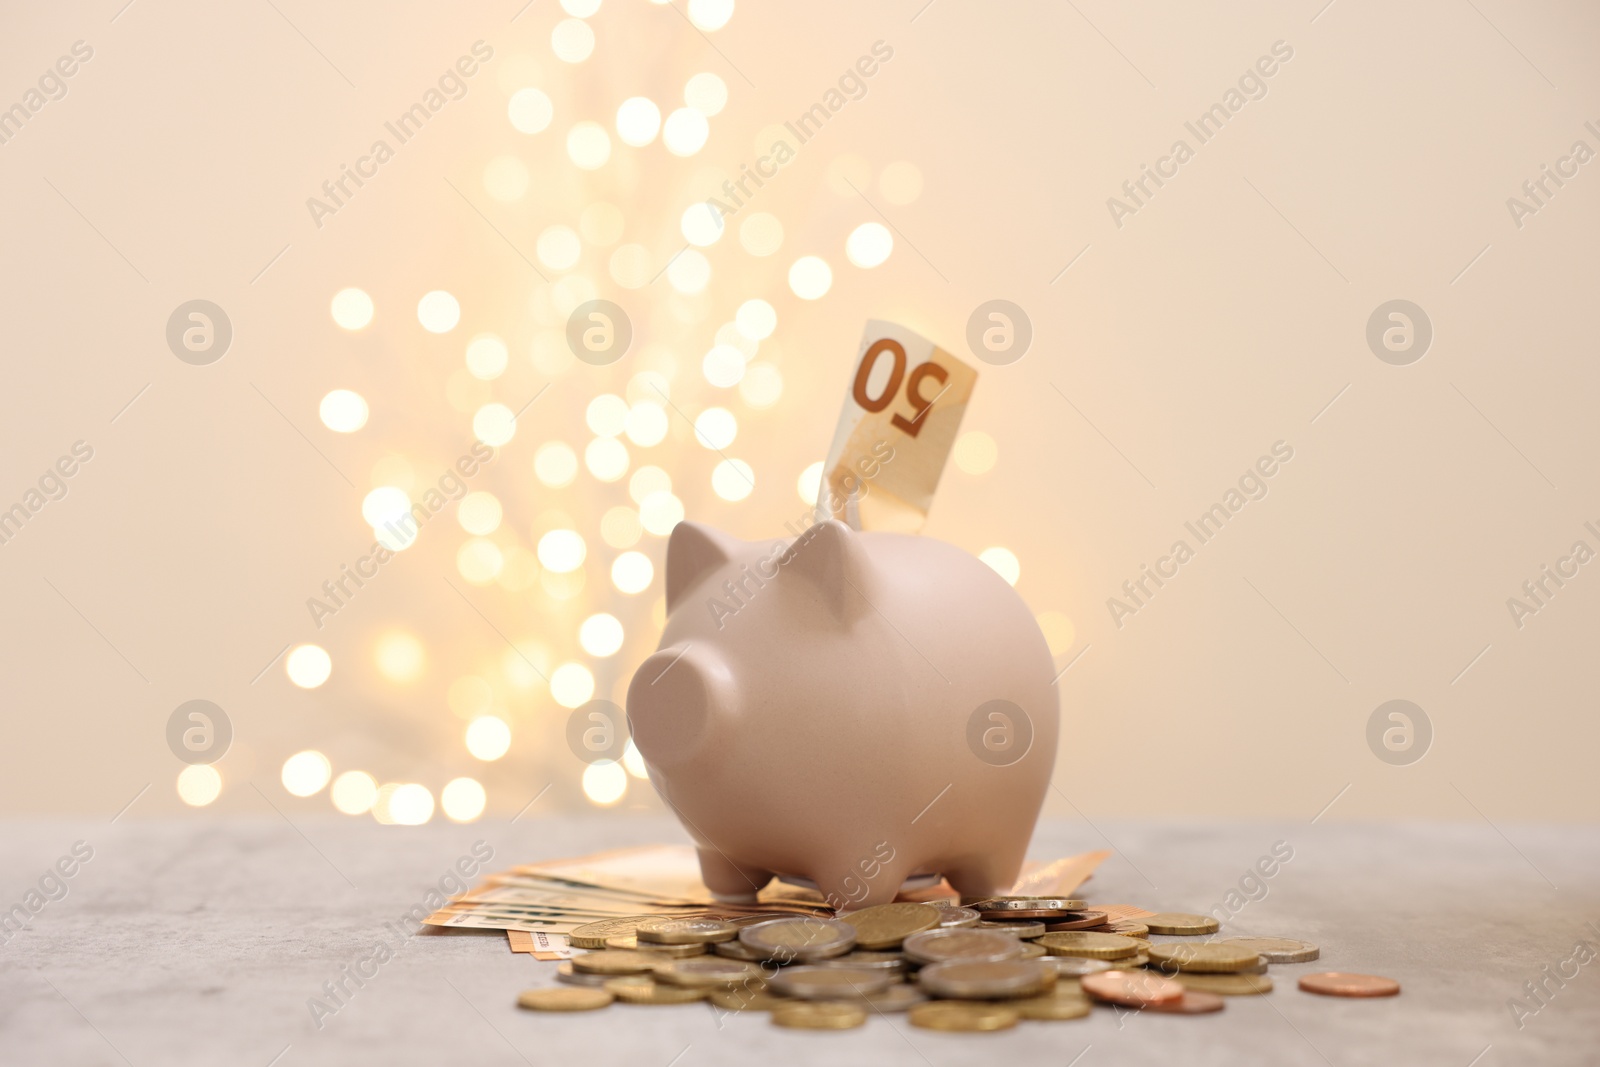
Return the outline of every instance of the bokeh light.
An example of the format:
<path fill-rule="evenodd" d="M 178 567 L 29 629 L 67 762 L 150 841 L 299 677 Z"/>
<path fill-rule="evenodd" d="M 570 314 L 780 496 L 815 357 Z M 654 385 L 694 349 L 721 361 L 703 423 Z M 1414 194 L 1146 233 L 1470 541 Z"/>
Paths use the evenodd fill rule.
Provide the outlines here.
<path fill-rule="evenodd" d="M 644 780 L 648 780 L 648 769 L 642 756 L 631 738 L 626 743 L 622 759 L 622 764 L 629 775 Z"/>
<path fill-rule="evenodd" d="M 567 139 L 567 152 L 574 164 L 585 170 L 595 170 L 603 166 L 610 156 L 611 151 L 610 138 L 604 127 L 592 121 L 584 121 L 575 124 L 569 132 Z"/>
<path fill-rule="evenodd" d="M 726 501 L 735 502 L 742 500 L 749 496 L 754 487 L 754 473 L 749 464 L 740 459 L 725 459 L 717 464 L 712 473 L 711 482 L 713 490 L 717 496 Z"/>
<path fill-rule="evenodd" d="M 685 513 L 683 503 L 669 491 L 660 491 L 649 494 L 640 504 L 640 521 L 644 528 L 653 535 L 664 537 L 670 534 L 673 528 L 683 520 Z"/>
<path fill-rule="evenodd" d="M 638 469 L 629 480 L 629 495 L 637 504 L 653 492 L 671 489 L 672 483 L 670 475 L 660 467 L 647 465 Z"/>
<path fill-rule="evenodd" d="M 601 482 L 610 483 L 620 480 L 625 474 L 629 465 L 629 456 L 625 445 L 614 438 L 606 437 L 597 437 L 589 442 L 585 449 L 585 465 L 593 476 Z"/>
<path fill-rule="evenodd" d="M 634 595 L 642 592 L 650 586 L 654 575 L 654 568 L 648 556 L 636 551 L 627 551 L 618 556 L 613 563 L 611 571 L 612 582 L 617 589 L 625 594 Z"/>
<path fill-rule="evenodd" d="M 823 461 L 817 461 L 807 466 L 798 477 L 796 485 L 797 492 L 803 502 L 814 507 L 818 502 L 824 465 Z"/>
<path fill-rule="evenodd" d="M 600 527 L 602 540 L 610 547 L 620 549 L 630 548 L 637 543 L 642 534 L 643 530 L 638 513 L 635 509 L 620 505 L 608 509 L 602 517 Z"/>
<path fill-rule="evenodd" d="M 730 20 L 734 11 L 734 0 L 688 0 L 688 13 L 690 21 L 699 29 L 710 32 L 720 29 Z"/>
<path fill-rule="evenodd" d="M 654 141 L 661 127 L 661 115 L 659 107 L 647 97 L 633 97 L 626 100 L 619 106 L 616 117 L 616 127 L 619 137 L 624 143 L 634 147 L 643 147 Z"/>
<path fill-rule="evenodd" d="M 535 475 L 541 483 L 550 488 L 560 488 L 573 483 L 578 469 L 578 458 L 572 448 L 563 442 L 554 441 L 543 444 L 537 451 L 534 458 Z"/>
<path fill-rule="evenodd" d="M 291 649 L 285 660 L 286 673 L 293 684 L 301 688 L 309 689 L 316 688 L 325 683 L 331 674 L 331 658 L 326 650 L 314 644 L 303 644 Z"/>
<path fill-rule="evenodd" d="M 737 420 L 733 413 L 722 407 L 710 407 L 702 411 L 696 418 L 694 424 L 697 439 L 702 446 L 711 450 L 719 450 L 727 448 L 737 438 L 738 426 Z"/>
<path fill-rule="evenodd" d="M 415 681 L 423 675 L 426 667 L 426 650 L 421 640 L 409 632 L 402 630 L 395 630 L 384 634 L 378 639 L 374 651 L 375 665 L 382 676 L 391 681 L 404 684 Z"/>
<path fill-rule="evenodd" d="M 956 465 L 964 474 L 979 475 L 986 473 L 995 466 L 998 456 L 997 444 L 991 436 L 981 431 L 974 430 L 961 435 L 955 443 L 952 455 Z"/>
<path fill-rule="evenodd" d="M 575 231 L 564 225 L 552 225 L 541 232 L 536 243 L 536 255 L 542 264 L 553 271 L 565 271 L 574 266 L 580 258 L 582 249 L 581 240 Z"/>
<path fill-rule="evenodd" d="M 742 399 L 753 408 L 764 409 L 775 405 L 781 397 L 783 390 L 783 378 L 777 367 L 765 362 L 756 362 L 748 365 L 738 387 Z"/>
<path fill-rule="evenodd" d="M 662 139 L 669 152 L 680 157 L 692 156 L 704 146 L 709 136 L 709 122 L 703 113 L 690 107 L 673 110 L 667 117 L 662 128 Z"/>
<path fill-rule="evenodd" d="M 486 192 L 497 201 L 509 203 L 519 200 L 525 195 L 531 180 L 527 166 L 518 157 L 503 155 L 490 160 L 484 169 L 483 184 Z"/>
<path fill-rule="evenodd" d="M 629 440 L 642 447 L 652 447 L 661 443 L 666 437 L 670 427 L 670 421 L 664 408 L 654 401 L 642 400 L 632 405 L 627 412 L 624 429 Z"/>
<path fill-rule="evenodd" d="M 685 209 L 680 218 L 680 230 L 684 238 L 692 244 L 703 247 L 712 245 L 720 239 L 724 230 L 724 222 L 721 210 L 706 202 L 694 202 Z"/>
<path fill-rule="evenodd" d="M 337 389 L 325 394 L 319 405 L 319 416 L 326 427 L 338 433 L 353 433 L 366 425 L 369 414 L 368 403 L 359 393 L 346 389 Z"/>
<path fill-rule="evenodd" d="M 374 305 L 370 296 L 364 291 L 358 288 L 347 288 L 337 292 L 332 299 L 330 310 L 335 323 L 343 329 L 353 331 L 362 329 L 372 321 L 374 313 Z"/>
<path fill-rule="evenodd" d="M 848 260 L 857 267 L 869 269 L 880 265 L 889 258 L 893 248 L 893 238 L 889 230 L 879 222 L 865 222 L 851 232 L 846 241 L 846 255 Z"/>
<path fill-rule="evenodd" d="M 450 293 L 443 290 L 435 290 L 425 293 L 420 299 L 417 306 L 417 315 L 419 322 L 425 330 L 438 334 L 446 333 L 455 328 L 460 318 L 461 310 L 458 300 Z"/>
<path fill-rule="evenodd" d="M 459 777 L 449 781 L 441 791 L 440 804 L 446 816 L 454 822 L 462 823 L 474 821 L 481 816 L 486 805 L 486 793 L 483 786 L 472 777 Z"/>
<path fill-rule="evenodd" d="M 627 792 L 628 776 L 621 764 L 610 760 L 600 760 L 586 766 L 582 776 L 582 786 L 585 796 L 594 803 L 601 806 L 608 806 L 620 801 Z"/>
<path fill-rule="evenodd" d="M 584 61 L 592 54 L 595 43 L 594 31 L 586 22 L 575 18 L 569 18 L 557 23 L 551 32 L 551 46 L 556 56 L 564 62 L 576 64 Z"/>
<path fill-rule="evenodd" d="M 478 440 L 493 447 L 503 446 L 513 438 L 516 430 L 516 418 L 510 408 L 498 402 L 492 402 L 482 406 L 473 416 L 472 425 L 473 431 Z"/>
<path fill-rule="evenodd" d="M 746 362 L 743 353 L 733 346 L 720 344 L 714 346 L 702 360 L 702 373 L 707 382 L 717 387 L 728 388 L 738 384 L 745 374 Z"/>
<path fill-rule="evenodd" d="M 527 87 L 517 90 L 511 97 L 508 104 L 508 117 L 513 127 L 520 132 L 527 134 L 537 134 L 547 128 L 553 119 L 553 106 L 549 97 L 537 87 Z"/>
<path fill-rule="evenodd" d="M 622 646 L 625 635 L 621 622 L 613 615 L 606 613 L 597 613 L 584 620 L 579 629 L 579 643 L 586 653 L 601 659 L 615 654 Z"/>
<path fill-rule="evenodd" d="M 509 749 L 512 738 L 511 728 L 504 719 L 493 715 L 485 715 L 470 721 L 465 734 L 465 744 L 468 751 L 474 758 L 487 762 L 497 760 L 504 756 Z"/>
<path fill-rule="evenodd" d="M 387 809 L 389 818 L 395 825 L 423 825 L 431 819 L 435 805 L 433 795 L 425 786 L 415 783 L 405 783 L 397 786 L 388 798 Z"/>
<path fill-rule="evenodd" d="M 540 563 L 548 570 L 560 574 L 573 571 L 581 566 L 586 556 L 586 545 L 582 536 L 576 531 L 569 529 L 557 529 L 546 532 L 539 540 L 537 550 Z"/>
<path fill-rule="evenodd" d="M 979 559 L 993 569 L 1010 584 L 1014 586 L 1020 575 L 1020 563 L 1016 555 L 1006 548 L 997 546 L 984 549 L 979 555 Z"/>
<path fill-rule="evenodd" d="M 704 290 L 711 277 L 710 261 L 696 249 L 690 248 L 679 253 L 672 261 L 666 271 L 667 280 L 674 290 L 685 295 L 694 295 Z"/>
<path fill-rule="evenodd" d="M 550 691 L 553 699 L 563 707 L 576 708 L 587 702 L 594 696 L 594 681 L 592 673 L 581 664 L 569 662 L 561 665 L 552 673 L 550 680 Z"/>
<path fill-rule="evenodd" d="M 777 322 L 776 311 L 772 305 L 763 299 L 755 298 L 745 301 L 738 309 L 735 316 L 735 324 L 740 333 L 751 340 L 760 341 L 770 336 L 776 328 Z"/>
<path fill-rule="evenodd" d="M 290 756 L 284 763 L 281 770 L 281 780 L 284 788 L 291 794 L 300 798 L 314 795 L 327 785 L 331 775 L 331 764 L 325 755 L 315 750 L 306 750 Z"/>
<path fill-rule="evenodd" d="M 505 342 L 494 334 L 480 334 L 469 342 L 465 354 L 465 361 L 469 372 L 476 378 L 487 381 L 497 379 L 505 370 L 510 356 Z"/>
<path fill-rule="evenodd" d="M 766 212 L 758 212 L 745 218 L 740 225 L 740 236 L 741 246 L 752 255 L 762 257 L 774 254 L 781 248 L 784 236 L 784 230 L 781 222 L 776 216 Z"/>
<path fill-rule="evenodd" d="M 788 275 L 788 282 L 795 295 L 805 300 L 817 300 L 828 292 L 832 283 L 832 272 L 826 261 L 817 256 L 809 255 L 798 258 L 791 266 Z"/>
<path fill-rule="evenodd" d="M 330 793 L 333 805 L 339 812 L 350 815 L 366 814 L 371 808 L 377 797 L 377 783 L 368 773 L 357 770 L 343 772 L 334 780 Z"/>
<path fill-rule="evenodd" d="M 1053 657 L 1063 655 L 1072 648 L 1076 638 L 1075 626 L 1070 617 L 1058 610 L 1050 609 L 1039 613 L 1036 619 Z"/>
<path fill-rule="evenodd" d="M 456 558 L 457 570 L 463 579 L 474 585 L 483 586 L 493 583 L 500 575 L 504 565 L 504 554 L 497 544 L 485 538 L 471 538 L 459 547 Z"/>
<path fill-rule="evenodd" d="M 615 394 L 599 394 L 591 400 L 585 409 L 585 423 L 592 432 L 601 437 L 616 437 L 624 432 L 629 406 L 624 398 Z"/>
<path fill-rule="evenodd" d="M 503 510 L 499 499 L 489 492 L 480 490 L 467 493 L 458 504 L 457 513 L 458 522 L 465 531 L 481 536 L 491 533 L 498 528 L 502 520 Z"/>
<path fill-rule="evenodd" d="M 686 105 L 707 116 L 713 116 L 721 112 L 726 105 L 728 98 L 728 89 L 726 83 L 718 75 L 708 72 L 703 72 L 690 77 L 685 88 L 684 97 Z"/>
<path fill-rule="evenodd" d="M 184 767 L 177 777 L 176 786 L 178 794 L 183 803 L 193 807 L 202 807 L 210 804 L 219 797 L 222 787 L 222 780 L 219 772 L 210 764 L 195 764 Z"/>

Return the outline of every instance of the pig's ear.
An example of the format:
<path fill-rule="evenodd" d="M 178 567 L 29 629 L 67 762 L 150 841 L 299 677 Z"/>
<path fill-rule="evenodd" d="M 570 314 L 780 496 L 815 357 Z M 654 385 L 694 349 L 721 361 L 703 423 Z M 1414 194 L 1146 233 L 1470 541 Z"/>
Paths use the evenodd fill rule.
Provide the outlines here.
<path fill-rule="evenodd" d="M 813 525 L 796 540 L 782 559 L 782 573 L 805 581 L 838 620 L 851 620 L 872 610 L 874 578 L 871 562 L 857 534 L 841 521 L 832 519 Z"/>
<path fill-rule="evenodd" d="M 685 521 L 674 526 L 668 542 L 665 579 L 667 610 L 671 613 L 683 596 L 703 578 L 730 560 L 742 544 L 739 540 L 702 525 Z"/>

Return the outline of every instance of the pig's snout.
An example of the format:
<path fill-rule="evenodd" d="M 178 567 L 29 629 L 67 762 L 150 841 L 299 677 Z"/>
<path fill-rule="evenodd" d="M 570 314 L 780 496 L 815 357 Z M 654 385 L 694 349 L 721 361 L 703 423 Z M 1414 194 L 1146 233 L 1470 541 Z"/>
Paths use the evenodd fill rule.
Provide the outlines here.
<path fill-rule="evenodd" d="M 690 643 L 658 650 L 644 662 L 634 676 L 627 694 L 627 711 L 633 740 L 646 761 L 665 770 L 688 762 L 710 744 L 729 705 L 732 678 L 709 650 Z"/>

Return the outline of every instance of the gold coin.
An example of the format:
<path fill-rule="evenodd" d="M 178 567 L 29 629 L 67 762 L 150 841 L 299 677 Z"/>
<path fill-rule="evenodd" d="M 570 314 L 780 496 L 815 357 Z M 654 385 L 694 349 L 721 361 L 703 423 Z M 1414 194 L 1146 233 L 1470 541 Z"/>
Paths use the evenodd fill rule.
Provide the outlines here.
<path fill-rule="evenodd" d="M 614 998 L 612 993 L 604 989 L 569 986 L 554 986 L 526 990 L 520 994 L 517 1002 L 520 1007 L 540 1011 L 570 1012 L 594 1010 L 610 1005 Z"/>
<path fill-rule="evenodd" d="M 1222 943 L 1235 945 L 1259 953 L 1270 963 L 1276 964 L 1309 962 L 1319 958 L 1320 950 L 1317 945 L 1301 940 L 1277 937 L 1240 937 L 1223 938 Z"/>
<path fill-rule="evenodd" d="M 1216 932 L 1219 928 L 1219 922 L 1211 916 L 1183 913 L 1160 913 L 1153 915 L 1141 917 L 1138 922 L 1148 927 L 1149 931 L 1157 934 L 1195 936 Z"/>
<path fill-rule="evenodd" d="M 568 935 L 571 946 L 575 948 L 596 949 L 605 947 L 605 939 L 615 934 L 632 934 L 640 923 L 650 919 L 667 918 L 659 915 L 640 915 L 631 917 L 605 919 L 577 927 Z"/>
<path fill-rule="evenodd" d="M 1151 932 L 1150 928 L 1144 924 L 1133 920 L 1123 920 L 1108 923 L 1101 932 L 1104 932 L 1143 939 Z"/>
<path fill-rule="evenodd" d="M 564 984 L 597 988 L 601 988 L 607 979 L 605 975 L 579 972 L 574 969 L 570 961 L 565 961 L 558 964 L 557 975 L 557 981 Z"/>
<path fill-rule="evenodd" d="M 1005 933 L 973 928 L 940 928 L 908 936 L 903 949 L 908 958 L 926 964 L 955 960 L 991 960 L 1021 959 L 1022 954 L 1021 941 Z"/>
<path fill-rule="evenodd" d="M 617 934 L 606 938 L 603 943 L 606 949 L 641 951 L 667 958 L 685 958 L 705 954 L 707 946 L 702 943 L 675 944 L 640 942 L 634 934 Z"/>
<path fill-rule="evenodd" d="M 942 915 L 938 908 L 918 903 L 891 903 L 869 907 L 840 915 L 838 919 L 855 928 L 857 946 L 863 949 L 884 949 L 898 947 L 908 935 L 941 926 Z"/>
<path fill-rule="evenodd" d="M 919 985 L 929 996 L 952 999 L 992 999 L 1037 996 L 1052 988 L 1058 979 L 1054 969 L 1045 964 L 1024 960 L 973 962 L 959 960 L 929 965 L 919 971 Z"/>
<path fill-rule="evenodd" d="M 664 961 L 647 953 L 615 950 L 599 950 L 573 956 L 571 962 L 576 971 L 592 974 L 617 975 L 648 973 Z"/>
<path fill-rule="evenodd" d="M 667 961 L 658 964 L 654 972 L 657 978 L 674 985 L 698 987 L 726 987 L 752 981 L 761 982 L 762 970 L 756 963 L 711 956 L 697 958 Z"/>
<path fill-rule="evenodd" d="M 738 986 L 728 989 L 713 989 L 708 998 L 715 1005 L 729 1011 L 770 1011 L 777 1005 L 790 1002 L 784 998 L 779 997 L 764 989 L 748 989 L 742 986 Z"/>
<path fill-rule="evenodd" d="M 875 950 L 853 951 L 840 956 L 817 961 L 809 965 L 819 967 L 842 967 L 885 972 L 894 975 L 902 975 L 906 969 L 906 959 L 901 953 Z"/>
<path fill-rule="evenodd" d="M 1179 972 L 1170 976 L 1187 989 L 1214 993 L 1226 996 L 1263 994 L 1271 991 L 1274 985 L 1269 976 L 1231 973 L 1224 974 Z"/>
<path fill-rule="evenodd" d="M 1007 1029 L 1015 1026 L 1020 1016 L 1013 1006 L 966 1001 L 933 1000 L 914 1005 L 909 1009 L 908 1016 L 912 1025 L 931 1030 L 976 1032 Z"/>
<path fill-rule="evenodd" d="M 1149 962 L 1149 956 L 1142 951 L 1132 956 L 1119 958 L 1114 961 L 1116 968 L 1125 970 L 1146 967 Z"/>
<path fill-rule="evenodd" d="M 719 920 L 703 918 L 654 918 L 638 923 L 634 932 L 640 941 L 670 944 L 706 943 L 728 941 L 738 936 L 739 928 L 733 924 Z"/>
<path fill-rule="evenodd" d="M 1022 959 L 1033 959 L 1043 957 L 1047 955 L 1046 950 L 1035 942 L 1031 941 L 1027 941 L 1022 944 L 1023 954 Z"/>
<path fill-rule="evenodd" d="M 862 1026 L 866 1021 L 868 1009 L 858 1004 L 830 1001 L 791 1001 L 774 1006 L 771 1012 L 772 1021 L 775 1025 L 803 1029 L 848 1029 Z"/>
<path fill-rule="evenodd" d="M 861 998 L 861 1002 L 877 1013 L 904 1012 L 914 1004 L 925 1002 L 928 998 L 914 986 L 904 983 L 890 985 L 884 992 Z"/>
<path fill-rule="evenodd" d="M 1233 973 L 1245 971 L 1257 965 L 1260 957 L 1256 952 L 1218 942 L 1178 942 L 1152 945 L 1148 952 L 1150 960 L 1166 969 L 1174 967 L 1181 971 L 1205 973 Z"/>
<path fill-rule="evenodd" d="M 1037 920 L 984 920 L 975 924 L 970 928 L 991 930 L 1024 940 L 1031 940 L 1042 936 L 1047 930 L 1045 923 Z"/>
<path fill-rule="evenodd" d="M 895 977 L 886 971 L 871 971 L 855 968 L 798 966 L 782 968 L 771 980 L 771 986 L 777 992 L 793 998 L 809 1000 L 846 1000 L 883 992 L 893 983 Z"/>
<path fill-rule="evenodd" d="M 1036 941 L 1052 955 L 1074 956 L 1101 959 L 1119 959 L 1134 955 L 1139 951 L 1139 944 L 1133 939 L 1113 934 L 1106 934 L 1084 931 L 1065 931 L 1046 934 Z"/>
<path fill-rule="evenodd" d="M 1089 1015 L 1093 1004 L 1076 988 L 1070 993 L 1061 991 L 1067 986 L 1059 986 L 1054 994 L 1005 1002 L 1006 1006 L 1016 1010 L 1022 1019 L 1041 1021 L 1055 1021 L 1075 1019 Z"/>
<path fill-rule="evenodd" d="M 839 921 L 812 917 L 794 917 L 764 922 L 744 928 L 738 935 L 740 941 L 748 947 L 763 954 L 762 958 L 782 962 L 805 961 L 842 955 L 855 946 L 855 929 L 848 924 Z"/>
<path fill-rule="evenodd" d="M 705 999 L 710 991 L 707 987 L 689 987 L 669 985 L 657 982 L 654 978 L 642 974 L 616 977 L 608 980 L 603 990 L 614 995 L 617 1000 L 634 1004 L 683 1004 Z"/>

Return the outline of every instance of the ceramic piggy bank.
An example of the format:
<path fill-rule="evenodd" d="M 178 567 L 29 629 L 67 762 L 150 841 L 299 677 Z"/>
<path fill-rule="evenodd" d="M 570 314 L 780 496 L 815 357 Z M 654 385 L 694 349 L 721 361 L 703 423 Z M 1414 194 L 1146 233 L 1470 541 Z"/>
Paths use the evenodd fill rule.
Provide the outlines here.
<path fill-rule="evenodd" d="M 749 901 L 774 875 L 813 884 L 838 908 L 888 902 L 909 882 L 915 887 L 943 876 L 965 897 L 1005 893 L 1018 875 L 1052 773 L 1058 734 L 1058 704 L 1047 643 L 1022 599 L 994 570 L 960 549 L 927 537 L 859 531 L 827 520 L 790 542 L 745 542 L 688 521 L 677 526 L 669 539 L 666 567 L 667 621 L 660 647 L 635 673 L 626 698 L 630 729 L 656 788 L 696 842 L 704 882 L 720 899 Z"/>

